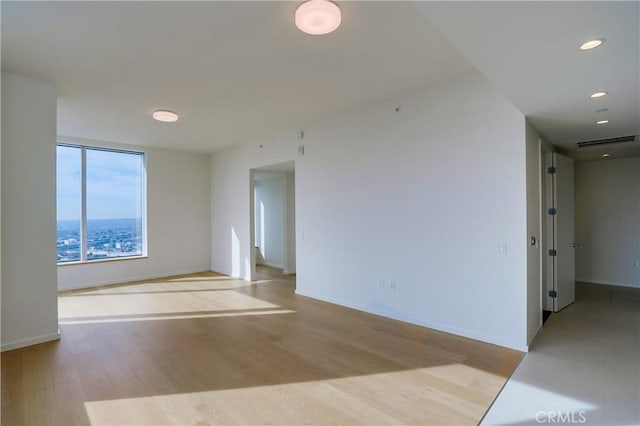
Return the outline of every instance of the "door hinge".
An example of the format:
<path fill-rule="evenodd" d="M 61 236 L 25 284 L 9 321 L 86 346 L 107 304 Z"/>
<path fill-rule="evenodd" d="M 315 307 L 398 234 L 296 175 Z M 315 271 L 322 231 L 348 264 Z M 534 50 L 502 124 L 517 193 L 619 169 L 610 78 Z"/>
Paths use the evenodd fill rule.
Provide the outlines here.
<path fill-rule="evenodd" d="M 556 173 L 557 170 L 555 166 L 550 166 L 552 167 L 548 167 L 547 171 L 549 174 L 553 174 Z"/>
<path fill-rule="evenodd" d="M 550 291 L 549 292 L 549 297 L 556 298 L 557 296 L 557 292 L 553 290 L 552 290 Z"/>
<path fill-rule="evenodd" d="M 557 250 L 555 249 L 550 249 L 548 253 L 549 253 L 549 256 L 557 256 Z"/>
<path fill-rule="evenodd" d="M 557 209 L 555 208 L 549 208 L 548 210 L 548 214 L 552 216 L 557 214 Z"/>

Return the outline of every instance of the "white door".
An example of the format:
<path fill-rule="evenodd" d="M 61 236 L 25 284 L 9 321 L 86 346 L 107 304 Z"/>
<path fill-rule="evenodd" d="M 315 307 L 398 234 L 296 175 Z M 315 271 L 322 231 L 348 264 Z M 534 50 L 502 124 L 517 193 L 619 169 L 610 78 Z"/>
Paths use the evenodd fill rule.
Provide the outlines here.
<path fill-rule="evenodd" d="M 574 179 L 573 160 L 559 154 L 554 153 L 550 156 L 551 163 L 549 176 L 552 184 L 551 195 L 552 206 L 548 213 L 550 219 L 552 231 L 551 245 L 548 254 L 550 260 L 553 288 L 548 295 L 552 302 L 553 311 L 558 312 L 575 301 L 575 250 L 577 246 L 575 239 Z"/>

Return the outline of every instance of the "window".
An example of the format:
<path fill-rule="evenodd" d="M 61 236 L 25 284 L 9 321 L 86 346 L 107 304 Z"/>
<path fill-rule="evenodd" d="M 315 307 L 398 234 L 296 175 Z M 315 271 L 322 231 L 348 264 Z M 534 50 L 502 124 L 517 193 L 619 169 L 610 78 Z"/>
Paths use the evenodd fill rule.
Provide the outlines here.
<path fill-rule="evenodd" d="M 57 263 L 90 261 L 94 260 L 141 256 L 146 255 L 145 220 L 145 158 L 144 153 L 65 144 L 58 144 L 57 150 Z"/>

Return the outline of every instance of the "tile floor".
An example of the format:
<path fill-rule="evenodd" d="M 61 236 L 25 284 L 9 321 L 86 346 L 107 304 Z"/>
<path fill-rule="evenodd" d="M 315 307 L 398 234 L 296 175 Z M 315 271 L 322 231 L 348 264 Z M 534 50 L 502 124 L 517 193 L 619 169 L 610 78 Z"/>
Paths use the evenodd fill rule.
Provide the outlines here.
<path fill-rule="evenodd" d="M 576 302 L 562 311 L 551 316 L 536 338 L 529 353 L 524 358 L 480 424 L 493 425 L 581 424 L 598 425 L 640 425 L 640 289 L 581 283 L 576 284 Z"/>

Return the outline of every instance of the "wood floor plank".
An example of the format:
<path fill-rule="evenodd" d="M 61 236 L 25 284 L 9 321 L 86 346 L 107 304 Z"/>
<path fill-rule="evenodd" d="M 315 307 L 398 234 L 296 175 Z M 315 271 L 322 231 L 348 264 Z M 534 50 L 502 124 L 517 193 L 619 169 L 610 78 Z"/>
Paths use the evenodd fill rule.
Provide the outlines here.
<path fill-rule="evenodd" d="M 24 399 L 24 423 L 28 425 L 60 425 L 56 395 L 48 359 L 48 349 L 50 345 L 40 344 L 26 348 L 23 352 L 23 394 L 28 397 Z"/>
<path fill-rule="evenodd" d="M 62 425 L 84 425 L 88 424 L 88 418 L 85 410 L 83 406 L 77 403 L 77 401 L 85 401 L 88 399 L 79 376 L 73 356 L 64 339 L 59 340 L 61 341 L 49 343 L 47 347 L 49 356 L 49 365 L 51 372 L 60 421 Z"/>
<path fill-rule="evenodd" d="M 1 370 L 2 378 L 1 387 L 2 409 L 1 425 L 18 425 L 25 424 L 24 415 L 24 407 L 25 403 L 23 381 L 23 350 L 16 350 L 6 352 L 2 354 Z"/>
<path fill-rule="evenodd" d="M 94 351 L 89 352 L 84 352 L 73 356 L 73 361 L 76 366 L 83 388 L 89 400 L 105 400 L 118 399 L 120 395 L 117 391 L 106 372 L 100 358 Z"/>

